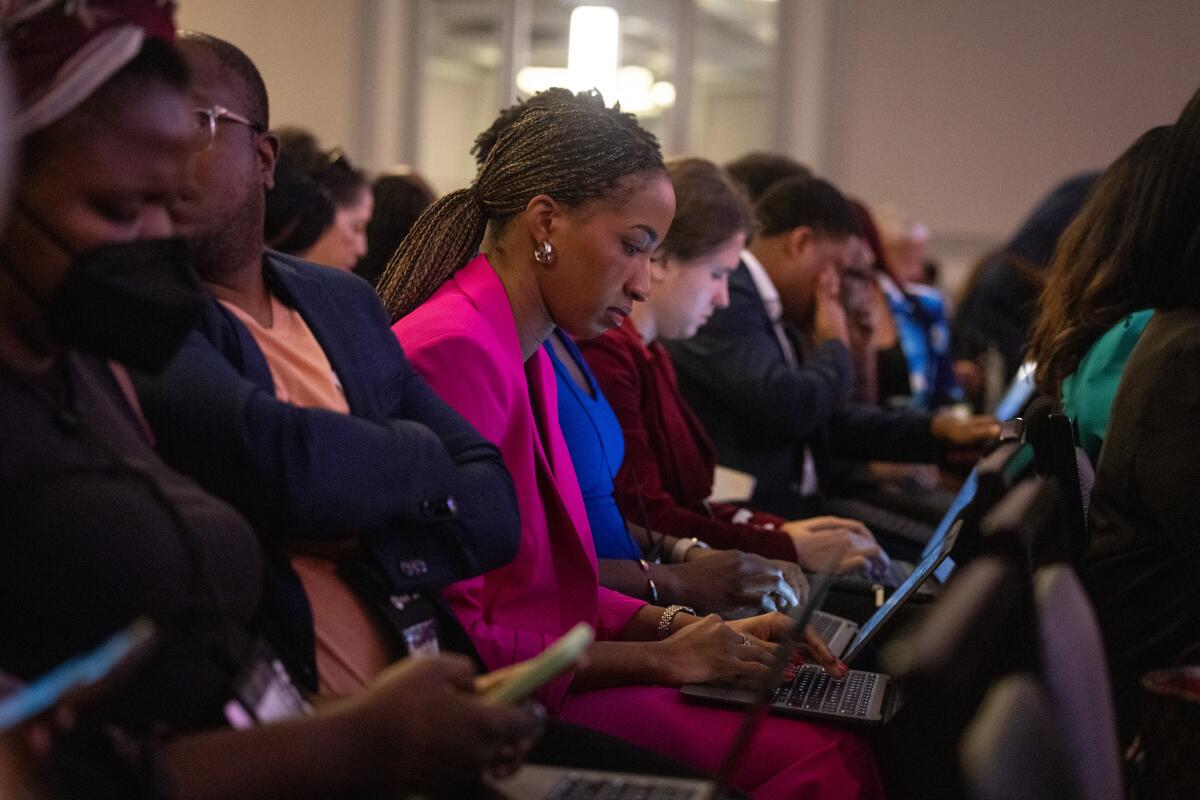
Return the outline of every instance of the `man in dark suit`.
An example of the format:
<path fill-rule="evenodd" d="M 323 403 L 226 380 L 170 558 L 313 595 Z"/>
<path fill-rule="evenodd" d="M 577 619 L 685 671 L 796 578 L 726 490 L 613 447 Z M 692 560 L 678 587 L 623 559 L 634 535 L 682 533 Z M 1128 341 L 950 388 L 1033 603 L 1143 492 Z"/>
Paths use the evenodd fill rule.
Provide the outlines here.
<path fill-rule="evenodd" d="M 762 195 L 754 209 L 760 228 L 730 279 L 730 304 L 717 311 L 693 339 L 667 343 L 678 372 L 681 389 L 715 440 L 719 463 L 752 474 L 757 480 L 753 503 L 783 516 L 796 517 L 820 513 L 820 489 L 831 481 L 833 457 L 913 462 L 936 462 L 946 444 L 969 444 L 999 434 L 993 419 L 962 420 L 909 410 L 889 411 L 847 402 L 853 379 L 845 314 L 839 302 L 839 275 L 849 267 L 851 238 L 859 233 L 850 207 L 835 187 L 820 179 L 799 177 L 777 182 Z"/>
<path fill-rule="evenodd" d="M 450 621 L 435 589 L 508 563 L 517 552 L 520 530 L 513 485 L 497 449 L 443 402 L 407 361 L 390 329 L 386 313 L 369 285 L 356 276 L 263 250 L 265 190 L 271 185 L 279 142 L 267 130 L 267 97 L 259 75 L 244 54 L 221 40 L 190 34 L 179 42 L 193 75 L 193 103 L 202 110 L 188 190 L 172 209 L 178 231 L 193 243 L 197 269 L 211 293 L 200 325 L 161 376 L 137 376 L 138 393 L 164 458 L 239 509 L 254 524 L 274 558 L 267 600 L 273 639 L 295 673 L 315 688 L 315 648 L 312 609 L 281 548 L 329 555 L 366 605 L 384 609 L 401 652 L 429 649 L 429 619 Z M 442 635 L 460 633 L 453 623 L 440 625 Z M 463 645 L 464 637 L 442 644 Z"/>

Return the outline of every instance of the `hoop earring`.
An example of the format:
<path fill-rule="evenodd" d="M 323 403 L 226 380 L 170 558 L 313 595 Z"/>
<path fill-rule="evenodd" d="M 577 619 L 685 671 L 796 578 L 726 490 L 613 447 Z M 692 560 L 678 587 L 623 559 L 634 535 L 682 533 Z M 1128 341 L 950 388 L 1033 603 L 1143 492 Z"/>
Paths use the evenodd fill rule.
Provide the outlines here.
<path fill-rule="evenodd" d="M 535 246 L 533 250 L 533 255 L 536 262 L 544 266 L 550 264 L 553 258 L 553 250 L 550 242 L 546 240 Z"/>

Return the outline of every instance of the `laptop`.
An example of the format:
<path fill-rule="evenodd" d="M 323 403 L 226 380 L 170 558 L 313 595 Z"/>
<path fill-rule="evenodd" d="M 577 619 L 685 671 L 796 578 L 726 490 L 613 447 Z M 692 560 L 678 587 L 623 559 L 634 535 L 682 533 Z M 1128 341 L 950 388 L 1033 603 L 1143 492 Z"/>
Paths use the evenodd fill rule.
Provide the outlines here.
<path fill-rule="evenodd" d="M 808 601 L 791 614 L 793 623 L 779 640 L 775 658 L 767 675 L 757 690 L 741 690 L 748 698 L 741 725 L 717 772 L 715 781 L 708 781 L 527 764 L 508 778 L 488 781 L 488 788 L 511 800 L 716 800 L 724 796 L 730 779 L 745 753 L 763 716 L 760 712 L 775 696 L 789 666 L 791 653 L 799 636 L 827 595 L 831 581 L 828 573 L 814 577 Z"/>
<path fill-rule="evenodd" d="M 806 663 L 792 672 L 790 679 L 777 688 L 768 705 L 770 710 L 779 714 L 858 724 L 878 725 L 887 722 L 899 707 L 900 698 L 895 685 L 886 674 L 851 669 L 843 679 L 833 679 L 822 667 Z M 851 621 L 829 615 L 815 616 L 815 604 L 822 603 L 834 578 L 821 579 L 819 588 L 813 587 L 806 612 L 819 632 L 825 635 L 818 626 L 829 616 L 841 623 L 826 640 L 835 656 L 850 665 L 928 578 L 944 563 L 954 545 L 962 523 L 957 520 L 949 529 L 936 550 L 925 555 L 911 574 L 860 629 Z M 689 684 L 680 689 L 685 699 L 701 703 L 742 706 L 753 702 L 753 694 L 744 690 L 709 685 Z"/>
<path fill-rule="evenodd" d="M 1004 395 L 993 410 L 992 415 L 1001 422 L 1009 420 L 1019 416 L 1032 397 L 1036 389 L 1035 376 L 1037 365 L 1036 361 L 1026 361 L 1021 366 L 1006 390 Z"/>
<path fill-rule="evenodd" d="M 870 591 L 878 585 L 886 589 L 893 589 L 902 585 L 916 569 L 916 565 L 910 562 L 892 559 L 886 572 L 880 575 L 872 573 L 864 568 L 839 575 L 836 579 L 836 586 L 840 589 L 856 591 Z M 950 531 L 961 518 L 964 510 L 975 499 L 978 486 L 977 470 L 972 469 L 948 508 L 942 520 L 928 540 L 921 554 L 922 561 L 932 553 L 938 552 Z M 955 566 L 954 560 L 948 557 L 937 569 L 929 586 L 923 584 L 919 591 L 924 595 L 935 594 L 948 579 Z"/>
<path fill-rule="evenodd" d="M 993 412 L 995 417 L 1003 422 L 1014 420 L 1028 404 L 1035 391 L 1034 376 L 1037 362 L 1027 361 L 1021 367 Z M 886 588 L 896 588 L 913 572 L 914 565 L 908 561 L 892 560 L 884 575 L 874 575 L 864 569 L 844 574 L 838 578 L 838 588 L 859 591 L 869 591 L 877 585 Z M 921 558 L 937 550 L 946 533 L 976 495 L 978 487 L 978 469 L 973 469 L 946 510 L 938 526 L 929 530 Z M 907 524 L 905 538 L 918 541 L 919 531 L 928 527 L 916 521 L 904 522 L 900 515 L 859 501 L 838 499 L 838 504 L 851 503 L 862 513 L 855 513 L 849 506 L 836 513 L 862 521 L 874 530 L 877 526 L 872 524 L 873 514 L 887 514 L 889 519 L 879 529 L 889 531 Z M 953 559 L 947 558 L 930 583 L 922 587 L 921 594 L 935 594 L 946 581 L 955 566 Z"/>
<path fill-rule="evenodd" d="M 882 488 L 859 497 L 828 497 L 823 500 L 823 512 L 858 520 L 874 532 L 921 544 L 928 545 L 948 524 L 946 519 L 961 509 L 961 491 L 941 515 L 941 521 L 936 527 L 925 520 L 937 519 L 938 511 L 929 503 L 923 502 L 920 495 L 905 495 L 896 491 Z M 1027 361 L 1020 368 L 992 413 L 1001 422 L 1011 420 L 1019 416 L 1035 393 L 1036 362 Z M 886 587 L 898 585 L 912 568 L 910 563 L 899 561 L 893 563 L 905 571 L 893 576 L 884 576 L 885 580 L 869 580 L 864 587 L 879 583 Z"/>
<path fill-rule="evenodd" d="M 510 777 L 502 780 L 489 780 L 486 785 L 496 793 L 493 797 L 510 800 L 716 800 L 720 797 L 715 784 L 709 781 L 637 774 L 526 764 Z"/>

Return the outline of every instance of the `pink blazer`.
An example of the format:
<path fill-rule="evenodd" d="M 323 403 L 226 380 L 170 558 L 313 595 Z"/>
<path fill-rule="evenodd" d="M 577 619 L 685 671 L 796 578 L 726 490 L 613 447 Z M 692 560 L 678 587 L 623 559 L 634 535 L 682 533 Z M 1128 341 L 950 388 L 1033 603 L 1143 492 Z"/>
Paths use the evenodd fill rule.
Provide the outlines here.
<path fill-rule="evenodd" d="M 532 657 L 579 621 L 592 623 L 599 639 L 615 639 L 644 603 L 599 586 L 597 562 L 587 516 L 571 460 L 558 424 L 555 376 L 550 360 L 541 349 L 523 364 L 515 320 L 503 286 L 484 255 L 479 255 L 443 284 L 430 299 L 392 327 L 411 362 L 441 396 L 500 449 L 514 482 L 523 526 L 519 551 L 512 564 L 447 588 L 444 592 L 489 669 L 496 669 Z M 569 673 L 538 692 L 540 700 L 553 712 L 560 708 L 572 677 Z"/>

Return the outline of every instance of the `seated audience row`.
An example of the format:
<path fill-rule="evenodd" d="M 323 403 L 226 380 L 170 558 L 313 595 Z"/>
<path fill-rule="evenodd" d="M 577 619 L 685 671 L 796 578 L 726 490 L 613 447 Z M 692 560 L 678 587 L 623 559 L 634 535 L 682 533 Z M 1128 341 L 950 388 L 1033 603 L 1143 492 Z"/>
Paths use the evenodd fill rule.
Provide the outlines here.
<path fill-rule="evenodd" d="M 846 314 L 839 297 L 839 273 L 848 267 L 852 241 L 860 229 L 849 204 L 835 187 L 819 178 L 791 178 L 772 185 L 754 205 L 759 228 L 729 279 L 729 305 L 717 310 L 693 338 L 666 343 L 678 373 L 680 387 L 714 441 L 722 464 L 751 474 L 758 480 L 752 502 L 767 511 L 791 518 L 820 514 L 822 493 L 835 486 L 834 457 L 928 463 L 937 461 L 947 445 L 970 445 L 996 436 L 996 424 L 990 417 L 967 418 L 908 409 L 883 409 L 848 402 L 854 379 Z"/>
<path fill-rule="evenodd" d="M 1200 95 L 1195 94 L 1173 126 L 1148 130 L 1101 178 L 1085 207 L 1063 237 L 1035 332 L 1034 350 L 1044 388 L 1060 396 L 1065 410 L 1073 416 L 1083 448 L 1097 465 L 1090 506 L 1090 541 L 1080 568 L 1100 620 L 1110 665 L 1122 738 L 1127 742 L 1138 732 L 1142 705 L 1138 680 L 1148 670 L 1170 666 L 1200 640 L 1200 597 L 1196 596 L 1200 569 L 1195 543 L 1197 451 L 1195 415 L 1200 399 L 1196 349 L 1200 336 L 1200 286 L 1197 282 L 1198 203 L 1200 199 Z"/>
<path fill-rule="evenodd" d="M 595 622 L 599 638 L 584 668 L 553 683 L 539 694 L 552 713 L 710 770 L 716 770 L 740 722 L 737 713 L 682 704 L 673 686 L 692 681 L 747 680 L 760 676 L 786 617 L 776 614 L 722 624 L 677 606 L 663 609 L 600 587 L 594 547 L 579 483 L 559 425 L 554 367 L 543 345 L 558 327 L 576 337 L 591 338 L 621 324 L 650 291 L 650 257 L 669 229 L 675 210 L 675 195 L 655 141 L 630 114 L 606 107 L 600 95 L 555 90 L 507 110 L 475 143 L 483 162 L 473 186 L 444 196 L 416 223 L 379 284 L 404 350 L 437 391 L 501 449 L 516 486 L 522 521 L 522 543 L 512 564 L 445 590 L 488 668 L 503 667 L 535 653 L 580 620 Z M 734 776 L 735 785 L 765 797 L 827 792 L 835 796 L 872 796 L 879 790 L 873 764 L 862 740 L 848 733 L 798 721 L 769 719 L 759 740 Z M 809 643 L 832 670 L 840 672 L 823 642 L 810 635 Z"/>
<path fill-rule="evenodd" d="M 1139 729 L 1138 677 L 1200 642 L 1193 495 L 1200 287 L 1195 278 L 1200 237 L 1200 91 L 1173 126 L 1150 129 L 1101 175 L 1083 174 L 1059 186 L 973 279 L 952 328 L 944 298 L 917 275 L 915 248 L 882 239 L 869 210 L 788 157 L 753 152 L 723 168 L 697 157 L 664 161 L 655 137 L 597 93 L 550 89 L 504 110 L 475 143 L 476 180 L 440 199 L 409 176 L 381 177 L 370 250 L 366 240 L 374 195 L 363 173 L 301 129 L 271 132 L 267 87 L 252 61 L 228 41 L 174 29 L 173 4 L 147 0 L 48 1 L 0 10 L 18 95 L 19 173 L 0 241 L 0 391 L 6 411 L 0 461 L 1 672 L 26 682 L 144 616 L 156 625 L 156 645 L 79 720 L 40 720 L 0 740 L 0 786 L 39 796 L 29 765 L 57 741 L 94 781 L 89 796 L 323 797 L 366 791 L 427 792 L 510 772 L 527 758 L 590 767 L 693 775 L 717 770 L 742 720 L 737 712 L 682 703 L 680 683 L 761 681 L 813 570 L 883 572 L 890 559 L 861 520 L 823 515 L 827 499 L 858 480 L 923 482 L 939 462 L 984 448 L 1000 433 L 996 419 L 944 409 L 962 399 L 951 354 L 995 350 L 1011 373 L 1031 340 L 1040 388 L 1060 400 L 1097 472 L 1082 572 L 1103 629 L 1124 739 Z M 867 740 L 846 728 L 769 716 L 731 777 L 751 797 L 882 797 L 882 782 Z M 597 633 L 584 661 L 535 691 L 545 710 L 484 702 L 480 694 L 580 622 Z M 711 502 L 716 464 L 747 472 L 756 484 L 748 503 Z M 799 651 L 837 676 L 847 669 L 810 628 Z M 58 791 L 78 791 L 70 770 L 56 776 Z"/>
<path fill-rule="evenodd" d="M 13 335 L 3 340 L 16 414 L 4 495 L 10 532 L 7 585 L 26 602 L 60 616 L 13 619 L 2 663 L 27 679 L 142 613 L 157 618 L 164 637 L 160 648 L 105 712 L 137 734 L 168 731 L 164 768 L 185 796 L 321 795 L 363 785 L 394 783 L 413 789 L 509 766 L 528 747 L 533 725 L 526 710 L 487 707 L 472 696 L 468 665 L 439 658 L 386 667 L 401 654 L 475 645 L 490 668 L 533 654 L 576 618 L 594 622 L 603 638 L 584 667 L 541 694 L 565 718 L 569 691 L 576 715 L 598 729 L 613 725 L 619 707 L 647 702 L 659 719 L 652 746 L 713 769 L 739 717 L 729 712 L 680 708 L 671 690 L 598 687 L 759 676 L 786 618 L 766 615 L 730 625 L 599 591 L 587 524 L 551 405 L 545 408 L 546 458 L 563 482 L 529 506 L 527 470 L 514 469 L 523 524 L 516 562 L 445 590 L 473 641 L 460 640 L 435 591 L 450 581 L 498 566 L 514 556 L 513 443 L 493 434 L 502 455 L 427 389 L 391 338 L 378 303 L 357 279 L 262 252 L 262 214 L 278 145 L 268 129 L 266 93 L 253 65 L 228 43 L 191 33 L 181 45 L 192 78 L 171 45 L 167 8 L 146 3 L 102 8 L 103 26 L 146 39 L 138 56 L 78 108 L 66 105 L 25 142 L 33 154 L 6 243 Z M 592 290 L 560 312 L 574 328 L 598 302 L 632 297 L 649 254 L 646 243 L 610 244 L 621 211 L 643 221 L 617 239 L 655 238 L 670 227 L 674 200 L 652 137 L 598 99 L 585 96 L 525 116 L 519 108 L 497 122 L 497 140 L 511 124 L 518 154 L 547 126 L 568 152 L 608 126 L 597 156 L 624 171 L 595 181 L 579 170 L 529 171 L 527 189 L 570 266 L 547 285 Z M 877 793 L 874 766 L 860 739 L 830 729 L 779 721 L 789 744 L 747 762 L 737 781 L 765 797 L 802 785 L 838 795 Z M 77 306 L 92 281 L 121 276 L 161 287 L 152 310 L 129 306 L 119 293 L 98 311 Z M 509 267 L 531 301 L 541 263 L 530 244 Z M 536 406 L 516 404 L 478 421 L 484 433 L 524 422 Z M 565 510 L 553 532 L 559 559 L 540 561 L 537 523 Z M 28 18 L 26 43 L 56 24 L 91 30 L 70 14 Z M 477 622 L 461 602 L 478 585 L 494 589 L 495 603 Z M 312 713 L 289 678 L 305 689 L 354 695 Z M 202 733 L 224 715 L 234 722 L 272 723 L 244 733 Z M 90 199 L 97 186 L 132 210 L 118 220 Z M 520 237 L 537 215 L 528 207 L 493 233 Z M 70 523 L 52 512 L 68 493 L 89 507 Z M 171 225 L 190 240 L 205 285 L 197 283 Z M 523 621 L 514 639 L 498 653 L 489 634 Z M 250 691 L 265 670 L 274 680 L 270 704 Z M 214 495 L 162 464 L 152 444 Z M 823 642 L 809 636 L 816 657 L 839 672 Z M 125 372 L 93 355 L 135 368 L 140 406 Z M 441 751 L 451 740 L 461 745 L 457 766 Z M 419 737 L 422 747 L 380 755 Z M 46 203 L 75 192 L 77 206 Z M 32 302 L 54 298 L 44 316 Z M 277 649 L 289 670 L 272 668 Z M 99 111 L 123 103 L 116 118 Z"/>
<path fill-rule="evenodd" d="M 314 713 L 273 664 L 262 623 L 263 553 L 254 529 L 232 508 L 165 464 L 153 450 L 153 436 L 138 409 L 127 369 L 160 370 L 204 310 L 205 294 L 188 262 L 186 244 L 172 235 L 172 200 L 185 192 L 190 155 L 216 147 L 255 162 L 266 121 L 239 105 L 243 122 L 189 97 L 188 69 L 170 42 L 175 31 L 169 5 L 147 2 L 42 8 L 9 26 L 9 55 L 17 77 L 24 158 L 2 244 L 4 268 L 0 275 L 0 385 L 6 411 L 0 477 L 3 510 L 2 668 L 28 680 L 145 614 L 157 620 L 161 638 L 155 651 L 91 713 L 158 742 L 146 795 L 161 791 L 164 775 L 179 797 L 319 796 L 374 785 L 434 787 L 452 776 L 515 760 L 534 734 L 537 720 L 525 709 L 484 704 L 474 692 L 471 665 L 458 657 L 410 661 L 388 669 L 355 697 L 322 704 Z M 224 719 L 271 718 L 266 710 L 294 712 L 289 719 L 247 731 L 221 730 Z M 263 675 L 273 675 L 270 704 L 254 688 Z M 92 90 L 77 90 L 84 75 Z"/>

